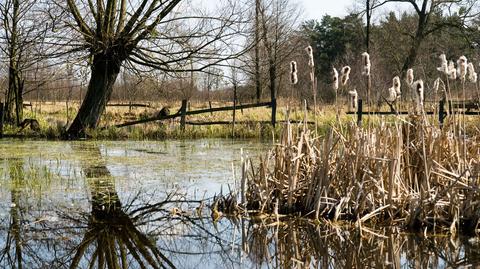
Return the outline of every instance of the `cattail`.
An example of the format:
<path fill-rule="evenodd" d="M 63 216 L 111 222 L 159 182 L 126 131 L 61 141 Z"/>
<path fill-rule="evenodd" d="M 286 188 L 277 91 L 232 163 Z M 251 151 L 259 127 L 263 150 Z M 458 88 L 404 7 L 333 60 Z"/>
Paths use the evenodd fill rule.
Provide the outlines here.
<path fill-rule="evenodd" d="M 447 61 L 446 56 L 445 54 L 441 54 L 439 57 L 441 61 L 441 66 L 437 68 L 437 70 L 447 75 L 448 75 L 448 70 L 449 70 L 448 66 L 448 62 Z"/>
<path fill-rule="evenodd" d="M 448 71 L 449 79 L 454 80 L 458 79 L 457 78 L 457 71 L 456 69 L 453 61 L 449 61 Z"/>
<path fill-rule="evenodd" d="M 307 53 L 309 57 L 308 65 L 312 68 L 314 67 L 314 59 L 313 50 L 311 46 L 307 46 L 306 49 Z"/>
<path fill-rule="evenodd" d="M 358 98 L 357 90 L 355 89 L 348 92 L 348 93 L 350 96 L 350 105 L 352 109 L 356 109 L 357 108 Z"/>
<path fill-rule="evenodd" d="M 407 84 L 411 86 L 413 84 L 414 80 L 414 73 L 413 69 L 408 69 L 407 72 L 406 80 Z"/>
<path fill-rule="evenodd" d="M 477 81 L 478 76 L 475 70 L 473 63 L 469 62 L 471 63 L 468 63 L 467 68 L 468 80 L 473 83 L 476 83 Z"/>
<path fill-rule="evenodd" d="M 418 106 L 423 106 L 424 98 L 424 85 L 423 80 L 417 80 L 413 85 L 412 89 L 413 88 L 415 92 L 415 100 Z"/>
<path fill-rule="evenodd" d="M 477 73 L 473 73 L 471 79 L 470 77 L 470 82 L 475 83 L 477 83 L 478 78 L 478 74 Z"/>
<path fill-rule="evenodd" d="M 393 78 L 393 89 L 394 89 L 396 93 L 396 96 L 398 99 L 401 95 L 401 82 L 399 77 L 397 76 Z"/>
<path fill-rule="evenodd" d="M 370 76 L 370 71 L 371 67 L 370 56 L 367 52 L 364 52 L 362 55 L 363 68 L 362 75 L 366 76 Z"/>
<path fill-rule="evenodd" d="M 441 80 L 442 79 L 438 78 L 434 81 L 433 88 L 433 90 L 435 94 L 437 94 L 440 86 L 440 82 Z"/>
<path fill-rule="evenodd" d="M 457 61 L 457 71 L 458 75 L 460 78 L 463 83 L 466 79 L 467 69 L 468 62 L 467 64 L 467 59 L 465 56 L 461 56 Z"/>
<path fill-rule="evenodd" d="M 349 80 L 349 76 L 351 71 L 351 68 L 348 66 L 346 66 L 341 69 L 341 84 L 342 86 L 346 86 Z"/>
<path fill-rule="evenodd" d="M 332 77 L 333 85 L 332 83 L 334 91 L 338 90 L 339 86 L 339 81 L 338 77 L 339 75 L 337 70 L 335 69 L 337 68 L 333 68 L 333 79 Z"/>
<path fill-rule="evenodd" d="M 388 95 L 386 99 L 389 102 L 395 102 L 397 99 L 397 93 L 394 87 L 392 87 L 388 89 Z"/>
<path fill-rule="evenodd" d="M 297 63 L 295 61 L 291 61 L 291 83 L 292 85 L 296 85 L 298 83 L 297 68 Z"/>

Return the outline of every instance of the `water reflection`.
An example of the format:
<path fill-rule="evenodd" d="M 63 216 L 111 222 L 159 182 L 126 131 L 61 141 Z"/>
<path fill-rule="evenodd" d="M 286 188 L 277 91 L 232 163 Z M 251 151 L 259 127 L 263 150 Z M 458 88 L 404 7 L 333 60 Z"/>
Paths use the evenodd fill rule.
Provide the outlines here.
<path fill-rule="evenodd" d="M 4 241 L 4 246 L 0 254 L 0 265 L 4 260 L 6 264 L 16 265 L 17 268 L 23 268 L 22 245 L 22 218 L 23 214 L 22 209 L 24 207 L 21 203 L 20 199 L 22 186 L 25 180 L 24 176 L 23 161 L 20 159 L 10 159 L 8 161 L 7 160 L 10 178 L 10 184 L 12 185 L 11 192 L 10 219 L 9 219 L 6 237 Z"/>
<path fill-rule="evenodd" d="M 120 180 L 112 175 L 112 166 L 108 164 L 105 151 L 91 143 L 74 143 L 70 145 L 72 154 L 89 158 L 77 158 L 73 166 L 81 172 L 78 180 L 70 185 L 81 186 L 81 191 L 65 194 L 63 203 L 51 202 L 48 191 L 41 195 L 34 194 L 48 182 L 59 184 L 58 179 L 48 179 L 48 173 L 33 172 L 46 170 L 42 165 L 32 163 L 26 158 L 13 158 L 0 160 L 0 203 L 9 207 L 0 208 L 0 268 L 196 268 L 443 268 L 472 267 L 480 263 L 480 245 L 476 239 L 455 239 L 445 236 L 425 237 L 421 235 L 406 235 L 396 228 L 358 228 L 335 224 L 315 223 L 308 220 L 263 218 L 232 220 L 224 218 L 213 224 L 207 207 L 208 201 L 197 201 L 190 193 L 178 191 L 159 195 L 164 185 L 143 189 L 137 184 L 131 184 L 119 191 Z M 189 150 L 180 148 L 183 158 L 188 161 Z"/>
<path fill-rule="evenodd" d="M 92 166 L 85 162 L 81 162 L 82 169 L 86 177 L 91 193 L 91 212 L 88 218 L 87 228 L 82 240 L 75 249 L 73 258 L 70 264 L 70 268 L 77 268 L 82 260 L 87 261 L 89 269 L 94 267 L 114 269 L 119 268 L 128 268 L 136 263 L 139 267 L 144 268 L 148 266 L 154 268 L 174 268 L 174 266 L 148 237 L 138 229 L 134 221 L 145 212 L 136 211 L 137 216 L 134 220 L 124 209 L 115 188 L 115 182 L 104 162 L 101 162 L 102 158 L 99 148 L 92 146 L 77 146 L 73 149 L 87 154 L 94 159 L 100 160 L 96 165 Z M 154 206 L 145 210 L 157 210 Z"/>
<path fill-rule="evenodd" d="M 407 235 L 400 233 L 399 228 L 383 228 L 379 230 L 374 230 L 329 224 L 316 225 L 309 221 L 303 220 L 287 220 L 279 222 L 268 221 L 252 222 L 248 232 L 248 238 L 247 251 L 252 262 L 258 268 L 459 268 L 470 268 L 480 264 L 480 251 L 477 239 L 463 239 L 440 236 Z"/>

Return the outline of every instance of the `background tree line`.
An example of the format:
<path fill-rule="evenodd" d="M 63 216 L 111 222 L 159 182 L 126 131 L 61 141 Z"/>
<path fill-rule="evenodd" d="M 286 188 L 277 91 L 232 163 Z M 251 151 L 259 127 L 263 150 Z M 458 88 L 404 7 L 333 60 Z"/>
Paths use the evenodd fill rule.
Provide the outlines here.
<path fill-rule="evenodd" d="M 241 102 L 258 102 L 275 97 L 284 97 L 299 101 L 312 98 L 309 84 L 308 57 L 304 47 L 311 45 L 314 51 L 316 77 L 318 77 L 317 92 L 323 102 L 332 102 L 335 92 L 330 88 L 332 67 L 352 66 L 351 86 L 363 90 L 360 74 L 361 53 L 368 50 L 372 58 L 373 88 L 378 95 L 390 84 L 393 76 L 403 76 L 408 68 L 414 68 L 419 75 L 429 78 L 429 86 L 437 76 L 438 55 L 445 53 L 449 59 L 455 60 L 463 54 L 476 64 L 479 59 L 478 47 L 480 43 L 478 5 L 474 0 L 448 1 L 418 0 L 368 0 L 359 2 L 357 8 L 344 17 L 324 16 L 318 20 L 303 21 L 300 6 L 291 0 L 266 0 L 222 1 L 220 8 L 212 12 L 182 4 L 182 0 L 157 1 L 145 0 L 129 3 L 125 0 L 80 0 L 58 1 L 6 0 L 0 4 L 2 32 L 0 45 L 2 66 L 0 72 L 2 100 L 5 105 L 4 119 L 11 124 L 19 124 L 22 119 L 23 100 L 36 101 L 77 101 L 81 106 L 69 130 L 70 135 L 80 135 L 86 127 L 95 129 L 108 101 L 168 101 L 186 99 L 227 101 L 232 99 L 234 84 Z M 290 61 L 298 62 L 299 83 L 293 87 L 289 81 Z M 406 3 L 405 9 L 396 12 L 394 2 Z"/>

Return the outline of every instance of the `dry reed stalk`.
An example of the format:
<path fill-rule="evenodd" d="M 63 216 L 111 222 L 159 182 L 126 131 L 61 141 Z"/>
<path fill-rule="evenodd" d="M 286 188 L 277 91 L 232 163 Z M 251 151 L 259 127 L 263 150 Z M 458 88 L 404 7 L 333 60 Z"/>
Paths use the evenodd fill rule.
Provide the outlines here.
<path fill-rule="evenodd" d="M 480 140 L 477 136 L 466 140 L 455 137 L 449 128 L 440 129 L 426 123 L 422 115 L 412 115 L 408 122 L 399 122 L 392 125 L 382 124 L 369 131 L 350 125 L 342 133 L 333 127 L 325 137 L 319 139 L 307 131 L 293 132 L 290 124 L 284 131 L 281 142 L 269 154 L 266 158 L 261 158 L 259 166 L 249 171 L 246 191 L 247 209 L 265 214 L 286 214 L 291 213 L 318 218 L 355 221 L 361 226 L 363 222 L 379 222 L 385 224 L 403 223 L 407 227 L 414 229 L 424 229 L 458 227 L 456 231 L 467 232 L 466 227 L 476 227 L 480 218 L 480 196 L 476 189 L 479 184 L 478 175 L 467 171 L 478 171 L 480 166 Z M 464 147 L 468 150 L 464 155 L 458 149 Z"/>

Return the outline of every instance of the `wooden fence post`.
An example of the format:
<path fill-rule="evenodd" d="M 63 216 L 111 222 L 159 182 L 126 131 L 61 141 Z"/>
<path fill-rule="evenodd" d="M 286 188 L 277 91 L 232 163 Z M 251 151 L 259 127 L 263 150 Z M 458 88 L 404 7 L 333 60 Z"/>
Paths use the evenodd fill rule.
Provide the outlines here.
<path fill-rule="evenodd" d="M 181 120 L 180 122 L 181 126 L 181 130 L 184 131 L 185 129 L 186 120 L 187 104 L 187 100 L 182 100 L 181 111 Z"/>
<path fill-rule="evenodd" d="M 235 135 L 235 131 L 236 117 L 237 97 L 237 86 L 238 85 L 234 84 L 234 88 L 233 105 L 233 115 L 232 134 L 232 139 Z"/>
<path fill-rule="evenodd" d="M 440 128 L 442 128 L 444 123 L 445 115 L 444 117 L 445 111 L 445 101 L 443 98 L 441 101 L 440 99 L 439 106 L 439 124 Z"/>
<path fill-rule="evenodd" d="M 3 123 L 4 115 L 3 117 L 4 108 L 4 104 L 0 102 L 0 138 L 4 137 L 3 136 Z"/>
<path fill-rule="evenodd" d="M 357 125 L 360 127 L 362 124 L 363 108 L 363 101 L 362 99 L 358 99 L 357 110 Z"/>
<path fill-rule="evenodd" d="M 271 104 L 272 109 L 271 122 L 271 123 L 274 128 L 276 124 L 276 114 L 277 104 L 275 96 L 273 99 L 272 97 Z"/>

